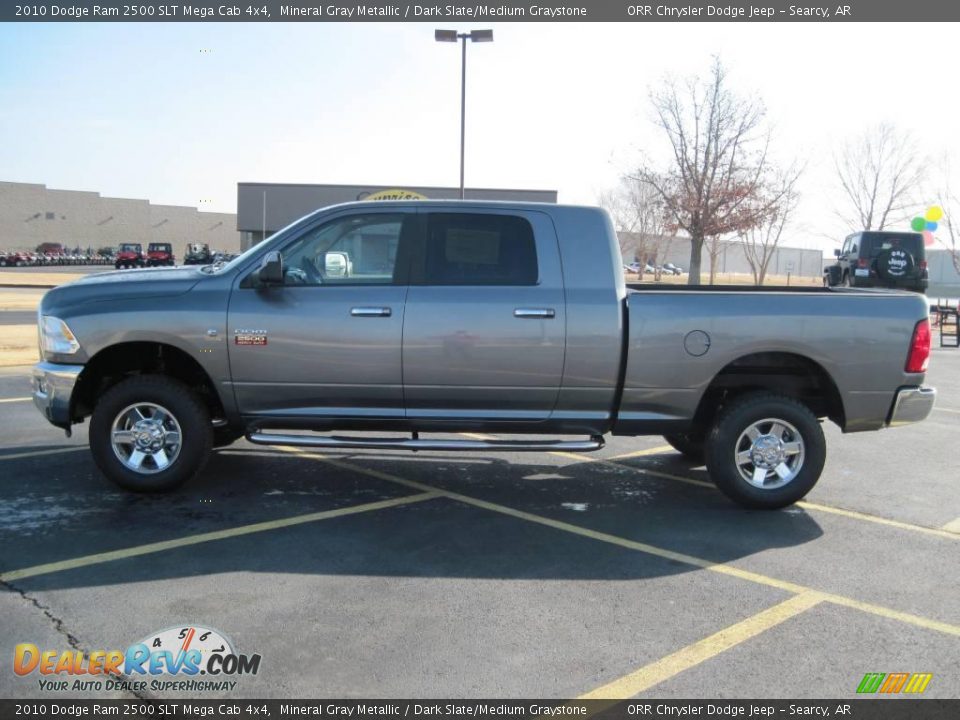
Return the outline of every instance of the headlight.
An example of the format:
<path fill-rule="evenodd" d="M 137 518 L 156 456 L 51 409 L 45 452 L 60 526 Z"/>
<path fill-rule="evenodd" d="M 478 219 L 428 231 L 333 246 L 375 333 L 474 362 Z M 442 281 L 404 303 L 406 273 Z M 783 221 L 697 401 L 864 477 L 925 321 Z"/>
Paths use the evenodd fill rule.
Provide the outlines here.
<path fill-rule="evenodd" d="M 65 354 L 73 354 L 79 351 L 80 345 L 73 333 L 64 321 L 52 316 L 40 316 L 40 330 L 41 348 L 44 353 Z"/>

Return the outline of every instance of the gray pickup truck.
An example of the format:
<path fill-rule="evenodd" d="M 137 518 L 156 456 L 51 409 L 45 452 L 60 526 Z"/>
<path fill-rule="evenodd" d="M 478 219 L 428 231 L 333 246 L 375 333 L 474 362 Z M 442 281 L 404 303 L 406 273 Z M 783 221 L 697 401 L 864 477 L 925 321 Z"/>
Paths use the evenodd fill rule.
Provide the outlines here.
<path fill-rule="evenodd" d="M 875 290 L 626 286 L 616 234 L 607 213 L 595 208 L 541 204 L 411 201 L 345 204 L 320 210 L 294 223 L 227 264 L 99 274 L 50 290 L 39 308 L 42 360 L 34 369 L 34 401 L 50 423 L 67 430 L 89 416 L 90 451 L 104 475 L 125 488 L 141 491 L 170 490 L 199 473 L 212 449 L 245 436 L 250 442 L 314 447 L 431 450 L 597 450 L 605 435 L 664 435 L 675 448 L 706 465 L 719 488 L 745 507 L 778 508 L 801 499 L 819 479 L 826 453 L 821 420 L 827 417 L 849 433 L 922 421 L 934 406 L 935 390 L 922 386 L 931 347 L 927 308 L 920 295 Z M 421 433 L 509 434 L 500 439 L 424 438 Z"/>

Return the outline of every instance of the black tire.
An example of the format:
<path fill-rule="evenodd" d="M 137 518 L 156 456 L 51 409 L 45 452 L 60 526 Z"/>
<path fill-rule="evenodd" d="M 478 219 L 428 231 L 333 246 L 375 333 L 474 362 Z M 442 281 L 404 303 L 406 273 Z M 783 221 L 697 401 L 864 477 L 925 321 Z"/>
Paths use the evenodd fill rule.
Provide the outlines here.
<path fill-rule="evenodd" d="M 816 416 L 804 405 L 790 398 L 766 392 L 746 394 L 735 400 L 721 412 L 705 443 L 706 461 L 710 476 L 721 491 L 735 502 L 747 508 L 776 509 L 791 505 L 804 497 L 817 483 L 825 463 L 826 445 L 821 425 Z M 738 452 L 769 450 L 771 461 L 795 476 L 788 480 L 771 468 L 764 470 L 748 461 L 745 465 L 737 462 Z M 760 438 L 779 438 L 780 446 L 773 440 L 763 440 L 765 446 L 750 440 L 746 431 L 756 425 L 760 430 Z M 757 475 L 761 470 L 770 476 L 758 479 L 762 487 L 748 480 L 743 474 Z M 780 447 L 794 452 L 777 461 Z M 775 421 L 782 428 L 780 432 L 768 421 Z"/>
<path fill-rule="evenodd" d="M 852 287 L 852 283 L 851 278 L 849 273 L 844 273 L 841 284 L 844 287 Z"/>
<path fill-rule="evenodd" d="M 210 455 L 213 438 L 213 430 L 207 409 L 188 387 L 175 379 L 159 375 L 144 375 L 127 378 L 109 389 L 97 403 L 92 414 L 89 431 L 89 443 L 95 462 L 106 477 L 121 487 L 136 492 L 160 492 L 172 490 L 196 476 L 202 469 Z M 144 460 L 144 471 L 139 471 L 129 468 L 115 452 L 112 437 L 114 421 L 127 408 L 140 403 L 156 405 L 167 411 L 180 427 L 180 445 L 173 458 L 165 468 L 160 469 L 153 459 Z M 130 449 L 136 449 L 132 443 Z"/>
<path fill-rule="evenodd" d="M 213 431 L 213 447 L 217 448 L 229 446 L 238 440 L 244 437 L 244 433 L 229 427 L 216 427 Z"/>
<path fill-rule="evenodd" d="M 693 433 L 673 434 L 663 436 L 668 443 L 688 459 L 699 464 L 703 464 L 705 460 L 705 433 L 701 432 L 691 432 Z"/>

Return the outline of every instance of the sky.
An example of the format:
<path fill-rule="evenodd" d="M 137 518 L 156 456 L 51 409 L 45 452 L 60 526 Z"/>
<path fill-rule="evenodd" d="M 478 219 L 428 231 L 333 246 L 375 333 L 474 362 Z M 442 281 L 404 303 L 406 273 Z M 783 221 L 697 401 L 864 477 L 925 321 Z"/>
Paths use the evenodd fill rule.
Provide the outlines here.
<path fill-rule="evenodd" d="M 237 181 L 456 187 L 459 179 L 460 54 L 458 45 L 434 42 L 434 28 L 493 28 L 494 42 L 468 46 L 466 185 L 476 187 L 554 189 L 562 202 L 592 204 L 645 154 L 664 158 L 665 138 L 652 122 L 648 93 L 667 77 L 707 73 L 713 55 L 720 55 L 738 92 L 762 98 L 774 129 L 774 152 L 785 162 L 799 157 L 807 163 L 800 208 L 782 244 L 832 251 L 848 230 L 838 217 L 833 155 L 846 139 L 881 121 L 913 134 L 932 174 L 942 158 L 960 155 L 956 129 L 960 106 L 952 78 L 960 64 L 960 43 L 951 24 L 673 23 L 516 23 L 482 24 L 258 23 L 214 24 L 41 23 L 0 25 L 0 180 L 31 183 L 234 213 Z"/>

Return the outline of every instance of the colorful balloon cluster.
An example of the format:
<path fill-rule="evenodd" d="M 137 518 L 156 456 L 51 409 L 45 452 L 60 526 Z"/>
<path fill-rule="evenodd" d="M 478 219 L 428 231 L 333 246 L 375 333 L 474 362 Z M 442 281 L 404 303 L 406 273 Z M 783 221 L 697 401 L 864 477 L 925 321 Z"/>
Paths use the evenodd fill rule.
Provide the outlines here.
<path fill-rule="evenodd" d="M 935 243 L 933 234 L 938 228 L 938 221 L 942 219 L 943 215 L 943 209 L 939 206 L 930 206 L 926 211 L 924 216 L 917 216 L 912 219 L 911 224 L 911 228 L 916 232 L 922 232 L 925 246 L 931 246 Z"/>

